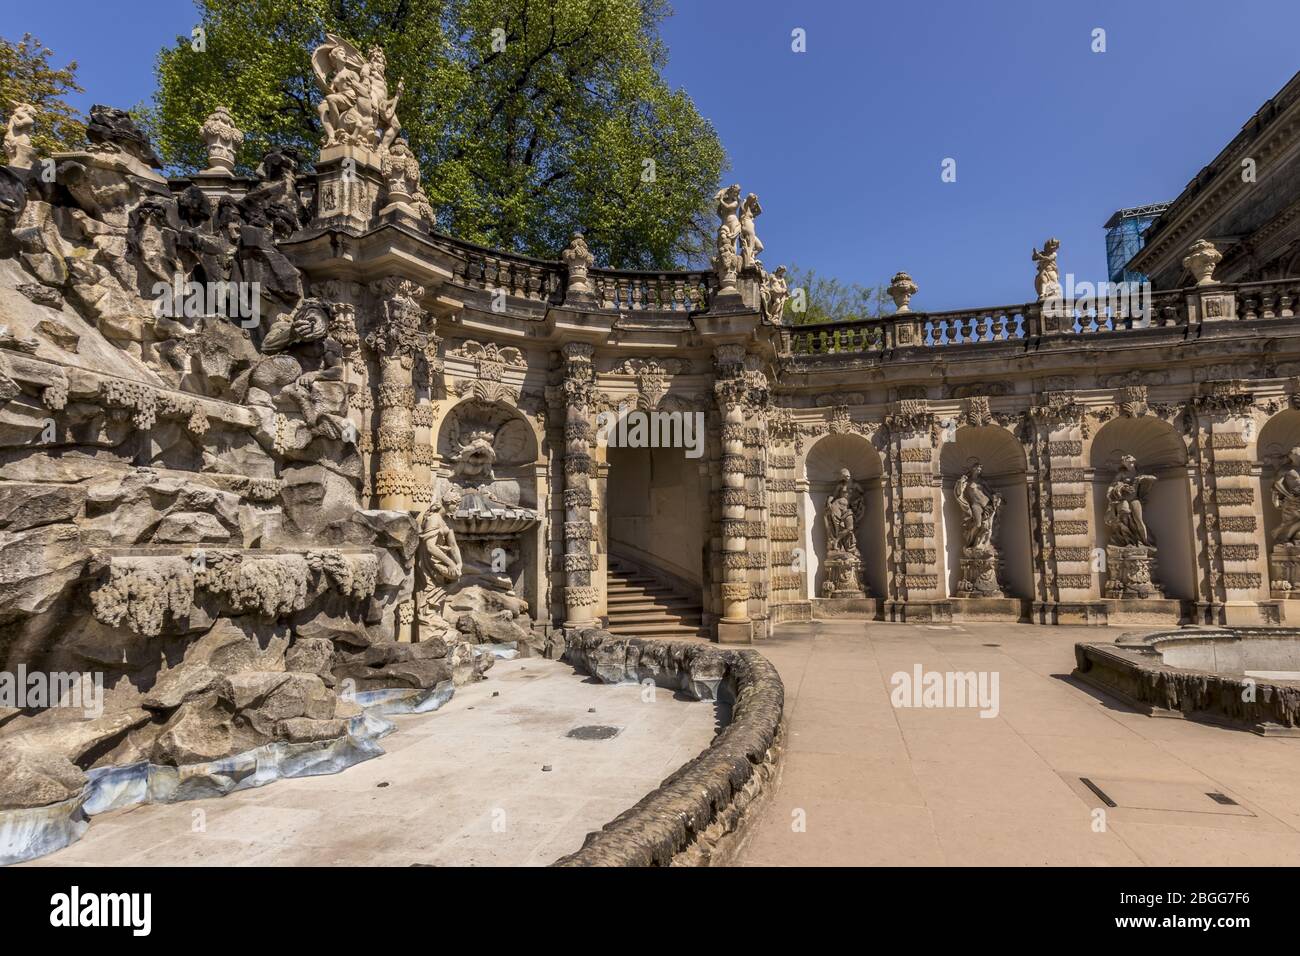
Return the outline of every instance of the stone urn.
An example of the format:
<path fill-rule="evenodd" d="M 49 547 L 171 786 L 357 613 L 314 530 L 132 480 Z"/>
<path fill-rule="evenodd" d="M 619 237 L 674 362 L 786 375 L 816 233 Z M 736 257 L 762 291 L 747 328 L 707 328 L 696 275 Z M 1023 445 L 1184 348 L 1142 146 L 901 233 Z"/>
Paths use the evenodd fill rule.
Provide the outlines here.
<path fill-rule="evenodd" d="M 894 275 L 887 290 L 896 305 L 896 311 L 900 313 L 910 312 L 909 300 L 919 291 L 916 284 L 908 273 L 901 271 Z"/>
<path fill-rule="evenodd" d="M 204 175 L 230 175 L 234 173 L 237 151 L 244 138 L 243 132 L 236 127 L 232 116 L 226 107 L 220 105 L 212 114 L 208 116 L 201 129 L 207 150 L 209 168 L 204 171 Z"/>
<path fill-rule="evenodd" d="M 1208 240 L 1201 239 L 1192 245 L 1183 261 L 1183 266 L 1195 277 L 1197 286 L 1215 284 L 1214 271 L 1224 255 Z"/>

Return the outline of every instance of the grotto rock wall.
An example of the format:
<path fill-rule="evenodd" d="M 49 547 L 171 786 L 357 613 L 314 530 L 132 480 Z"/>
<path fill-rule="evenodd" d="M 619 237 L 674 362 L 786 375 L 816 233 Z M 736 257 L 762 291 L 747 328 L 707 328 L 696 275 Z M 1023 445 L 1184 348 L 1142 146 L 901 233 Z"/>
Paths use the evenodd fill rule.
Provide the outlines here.
<path fill-rule="evenodd" d="M 396 641 L 415 586 L 419 525 L 410 508 L 372 508 L 356 422 L 369 403 L 350 376 L 359 339 L 351 311 L 308 294 L 312 284 L 279 246 L 311 221 L 312 182 L 289 151 L 268 154 L 256 177 L 220 194 L 160 175 L 157 157 L 124 112 L 95 106 L 86 149 L 0 168 L 0 675 L 0 812 L 48 806 L 73 798 L 85 785 L 87 771 L 136 763 L 177 767 L 218 760 L 279 742 L 306 743 L 341 739 L 360 712 L 352 694 L 387 688 L 428 688 L 480 678 L 493 656 L 470 651 L 453 630 L 415 645 Z"/>

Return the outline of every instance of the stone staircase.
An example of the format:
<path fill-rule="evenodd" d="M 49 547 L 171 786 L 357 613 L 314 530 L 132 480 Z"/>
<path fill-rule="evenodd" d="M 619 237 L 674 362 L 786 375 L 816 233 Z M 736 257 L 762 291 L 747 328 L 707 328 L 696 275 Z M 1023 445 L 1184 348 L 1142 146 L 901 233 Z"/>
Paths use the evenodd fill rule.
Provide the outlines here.
<path fill-rule="evenodd" d="M 611 633 L 632 636 L 663 638 L 709 637 L 702 625 L 702 609 L 697 596 L 685 596 L 635 566 L 610 555 L 607 576 L 608 614 L 609 622 L 607 628 Z"/>

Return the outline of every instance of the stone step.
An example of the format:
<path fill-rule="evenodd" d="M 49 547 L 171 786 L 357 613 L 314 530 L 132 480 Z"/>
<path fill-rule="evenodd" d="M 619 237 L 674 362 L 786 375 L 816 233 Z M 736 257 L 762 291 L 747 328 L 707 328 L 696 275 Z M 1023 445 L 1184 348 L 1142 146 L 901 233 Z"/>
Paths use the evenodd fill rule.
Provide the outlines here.
<path fill-rule="evenodd" d="M 624 634 L 632 636 L 679 637 L 707 637 L 702 627 L 673 624 L 616 624 L 612 623 L 605 629 L 614 634 Z"/>
<path fill-rule="evenodd" d="M 670 589 L 662 587 L 651 588 L 641 587 L 611 587 L 607 585 L 607 594 L 611 595 L 639 597 L 637 596 L 670 596 L 674 594 Z"/>
<path fill-rule="evenodd" d="M 608 629 L 611 633 L 664 638 L 707 637 L 702 621 L 702 608 L 697 597 L 680 594 L 660 580 L 616 561 L 610 564 L 606 578 L 608 614 Z"/>
<path fill-rule="evenodd" d="M 691 624 L 697 626 L 701 623 L 699 611 L 684 614 L 666 613 L 661 610 L 648 610 L 650 611 L 624 612 L 609 615 L 610 621 L 622 624 L 641 623 L 653 624 L 658 622 Z"/>
<path fill-rule="evenodd" d="M 647 590 L 643 589 L 612 589 L 607 589 L 607 593 L 610 598 L 624 601 L 641 600 L 691 600 L 666 589 Z"/>
<path fill-rule="evenodd" d="M 619 600 L 611 596 L 608 602 L 609 607 L 613 609 L 617 608 L 619 612 L 645 610 L 653 609 L 672 612 L 699 611 L 701 606 L 685 598 L 676 597 L 659 599 L 639 598 L 632 600 Z"/>

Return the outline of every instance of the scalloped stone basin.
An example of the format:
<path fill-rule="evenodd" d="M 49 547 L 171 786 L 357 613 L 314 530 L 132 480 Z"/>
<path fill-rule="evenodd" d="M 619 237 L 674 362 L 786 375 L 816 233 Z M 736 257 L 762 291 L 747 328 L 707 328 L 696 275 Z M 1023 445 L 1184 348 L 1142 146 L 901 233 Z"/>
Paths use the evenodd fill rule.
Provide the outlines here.
<path fill-rule="evenodd" d="M 1188 627 L 1178 629 L 1126 634 L 1112 643 L 1086 642 L 1075 644 L 1076 678 L 1117 697 L 1150 716 L 1185 717 L 1241 728 L 1265 735 L 1300 736 L 1300 628 L 1276 627 Z"/>
<path fill-rule="evenodd" d="M 529 509 L 517 508 L 494 508 L 489 510 L 465 512 L 458 510 L 449 517 L 449 523 L 457 534 L 489 536 L 511 536 L 530 529 L 538 523 L 537 513 Z"/>
<path fill-rule="evenodd" d="M 536 525 L 539 519 L 536 511 L 522 507 L 501 505 L 489 499 L 479 490 L 471 490 L 466 492 L 456 511 L 448 516 L 449 524 L 458 535 L 469 535 L 487 537 L 507 537 L 519 534 Z"/>

